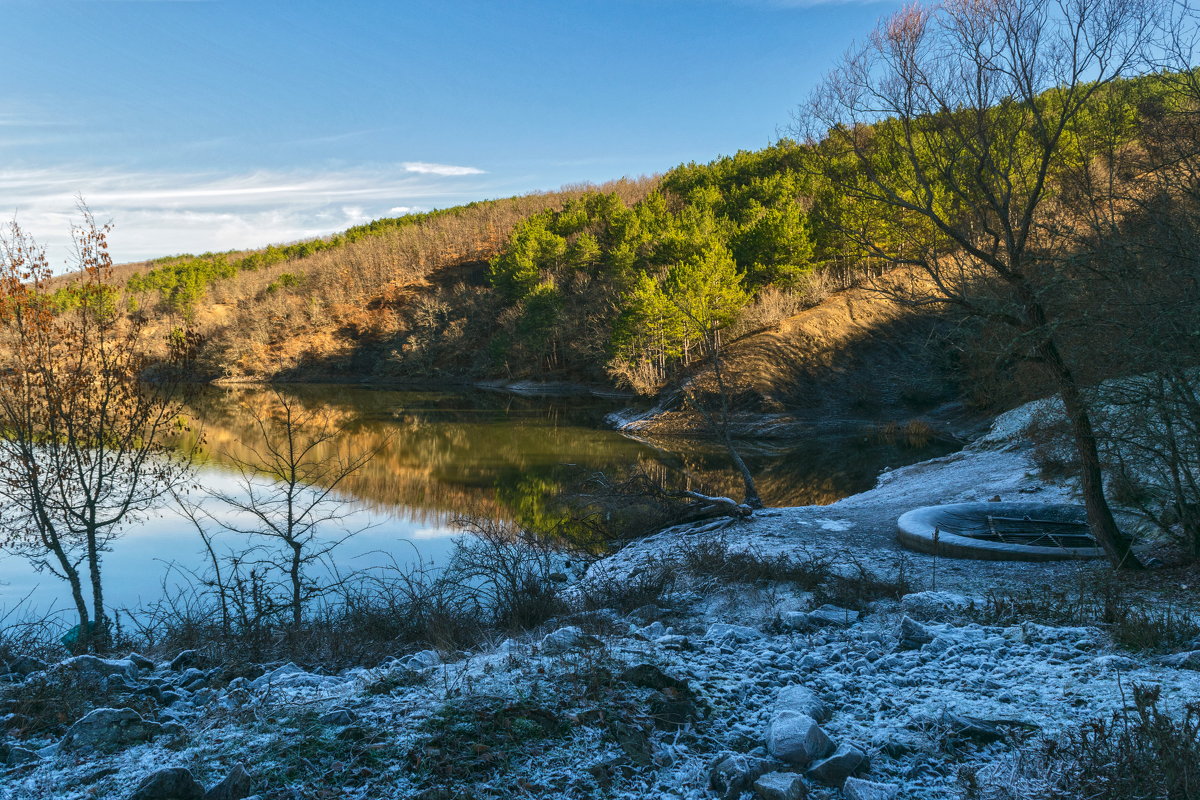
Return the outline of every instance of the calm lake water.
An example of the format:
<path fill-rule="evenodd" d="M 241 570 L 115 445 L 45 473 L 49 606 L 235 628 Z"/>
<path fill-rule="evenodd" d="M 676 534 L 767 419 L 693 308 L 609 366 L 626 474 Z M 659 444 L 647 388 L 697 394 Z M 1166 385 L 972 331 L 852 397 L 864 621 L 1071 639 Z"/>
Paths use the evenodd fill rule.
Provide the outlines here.
<path fill-rule="evenodd" d="M 320 451 L 324 455 L 378 451 L 374 459 L 340 486 L 349 528 L 371 527 L 338 547 L 338 568 L 357 569 L 388 563 L 438 562 L 445 558 L 458 531 L 452 520 L 463 513 L 510 519 L 522 503 L 550 488 L 598 471 L 618 475 L 639 469 L 701 491 L 738 496 L 740 482 L 728 467 L 726 454 L 711 442 L 686 438 L 635 439 L 607 428 L 603 416 L 623 406 L 620 402 L 581 398 L 528 398 L 496 393 L 441 393 L 379 390 L 342 386 L 289 387 L 287 397 L 334 417 L 345 433 Z M 775 506 L 825 504 L 871 487 L 880 471 L 950 452 L 952 444 L 933 442 L 917 447 L 865 434 L 857 436 L 818 436 L 785 445 L 746 445 L 744 454 L 756 476 L 765 503 Z M 201 541 L 189 521 L 169 507 L 127 530 L 104 558 L 108 601 L 113 607 L 134 607 L 158 599 L 166 588 L 187 580 L 189 572 L 204 569 Z M 203 438 L 195 484 L 235 494 L 239 490 L 234 461 L 252 461 L 260 439 L 254 417 L 272 406 L 273 394 L 260 388 L 208 391 L 193 407 Z M 68 593 L 54 576 L 34 572 L 24 560 L 0 553 L 0 610 L 21 602 L 38 613 L 67 606 Z M 228 513 L 210 503 L 206 507 L 216 515 Z"/>

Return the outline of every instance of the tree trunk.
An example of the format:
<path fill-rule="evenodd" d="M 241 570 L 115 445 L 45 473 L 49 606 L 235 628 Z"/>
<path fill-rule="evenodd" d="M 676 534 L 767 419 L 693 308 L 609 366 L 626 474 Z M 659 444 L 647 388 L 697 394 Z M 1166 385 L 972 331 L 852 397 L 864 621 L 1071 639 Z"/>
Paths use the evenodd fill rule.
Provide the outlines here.
<path fill-rule="evenodd" d="M 291 545 L 293 551 L 290 569 L 290 575 L 292 587 L 292 618 L 293 628 L 300 629 L 302 613 L 302 582 L 301 578 L 302 552 L 300 545 L 293 543 Z"/>
<path fill-rule="evenodd" d="M 753 509 L 759 509 L 763 508 L 763 502 L 757 490 L 756 483 L 751 472 L 735 446 L 727 428 L 722 432 L 725 445 L 735 466 L 741 477 L 744 485 L 744 504 Z"/>
<path fill-rule="evenodd" d="M 93 607 L 93 628 L 91 632 L 92 646 L 98 649 L 106 645 L 108 637 L 107 620 L 104 608 L 100 555 L 95 532 L 90 530 L 87 535 L 88 545 L 87 556 L 92 593 Z"/>
<path fill-rule="evenodd" d="M 1117 526 L 1104 493 L 1103 478 L 1096 437 L 1087 405 L 1071 370 L 1062 357 L 1053 341 L 1046 341 L 1039 349 L 1052 372 L 1071 430 L 1080 465 L 1081 486 L 1090 530 L 1116 569 L 1140 569 L 1145 568 L 1131 549 L 1132 542 Z"/>

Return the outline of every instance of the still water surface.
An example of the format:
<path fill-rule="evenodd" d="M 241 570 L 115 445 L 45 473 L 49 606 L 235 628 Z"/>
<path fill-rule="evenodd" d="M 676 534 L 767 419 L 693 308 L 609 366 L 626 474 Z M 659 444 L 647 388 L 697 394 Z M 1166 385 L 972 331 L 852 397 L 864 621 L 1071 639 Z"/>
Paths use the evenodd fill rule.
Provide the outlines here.
<path fill-rule="evenodd" d="M 376 457 L 339 487 L 348 512 L 348 528 L 371 527 L 338 548 L 339 569 L 362 569 L 386 563 L 440 562 L 450 550 L 456 531 L 453 518 L 468 513 L 506 519 L 528 497 L 579 475 L 602 471 L 620 476 L 636 469 L 706 492 L 737 496 L 740 483 L 728 468 L 726 455 L 711 442 L 680 437 L 635 439 L 607 428 L 603 416 L 621 407 L 620 402 L 583 398 L 528 398 L 496 393 L 444 393 L 379 390 L 342 386 L 306 386 L 286 390 L 290 398 L 335 417 L 344 433 L 322 452 L 347 455 L 377 449 Z M 745 456 L 757 478 L 765 503 L 775 506 L 825 504 L 871 487 L 880 471 L 946 453 L 954 446 L 933 441 L 918 447 L 866 435 L 816 436 L 783 445 L 746 445 Z M 169 507 L 128 529 L 105 557 L 106 591 L 111 606 L 130 608 L 156 600 L 168 588 L 204 566 L 201 542 L 188 520 Z M 223 491 L 237 491 L 233 460 L 253 460 L 258 435 L 254 416 L 271 406 L 271 392 L 256 388 L 208 391 L 193 409 L 203 437 L 195 483 Z M 34 573 L 25 561 L 0 554 L 0 610 L 21 602 L 39 612 L 65 607 L 69 595 L 53 575 Z"/>

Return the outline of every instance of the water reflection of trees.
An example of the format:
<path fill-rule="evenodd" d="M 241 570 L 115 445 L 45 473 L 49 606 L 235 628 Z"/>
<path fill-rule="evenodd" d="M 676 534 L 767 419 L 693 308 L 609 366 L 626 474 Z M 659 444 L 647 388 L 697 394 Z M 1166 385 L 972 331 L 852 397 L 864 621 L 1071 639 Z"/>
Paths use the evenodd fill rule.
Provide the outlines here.
<path fill-rule="evenodd" d="M 602 427 L 602 416 L 611 406 L 579 400 L 526 399 L 496 394 L 469 395 L 383 391 L 329 386 L 288 389 L 298 401 L 336 415 L 346 434 L 324 445 L 325 455 L 345 458 L 372 449 L 379 455 L 345 483 L 345 491 L 369 506 L 425 523 L 444 523 L 450 516 L 467 513 L 497 518 L 519 518 L 542 508 L 544 496 L 577 482 L 582 474 L 603 471 L 618 479 L 639 470 L 662 484 L 710 493 L 735 494 L 741 484 L 722 451 L 711 442 L 678 437 L 635 440 Z M 872 486 L 879 470 L 946 453 L 952 448 L 934 442 L 920 449 L 868 435 L 815 438 L 799 444 L 746 446 L 746 455 L 767 505 L 826 504 Z M 195 405 L 195 414 L 203 423 L 202 457 L 217 467 L 234 459 L 251 459 L 260 444 L 249 408 L 262 412 L 273 394 L 254 387 L 206 393 Z"/>

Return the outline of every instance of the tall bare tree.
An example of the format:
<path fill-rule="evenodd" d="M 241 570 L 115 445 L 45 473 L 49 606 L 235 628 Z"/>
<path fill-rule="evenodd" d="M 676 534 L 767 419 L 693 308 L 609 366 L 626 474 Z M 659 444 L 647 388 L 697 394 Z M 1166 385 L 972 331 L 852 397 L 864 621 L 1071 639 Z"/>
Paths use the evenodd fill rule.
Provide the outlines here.
<path fill-rule="evenodd" d="M 889 293 L 907 303 L 948 305 L 1006 328 L 1013 358 L 1042 366 L 1062 400 L 1081 467 L 1081 488 L 1091 530 L 1115 566 L 1140 567 L 1106 502 L 1095 430 L 1082 382 L 1062 346 L 1063 329 L 1078 322 L 1059 312 L 1078 236 L 1063 187 L 1103 193 L 1097 163 L 1114 173 L 1112 159 L 1123 153 L 1103 116 L 1106 93 L 1142 70 L 1161 10 L 1159 0 L 949 0 L 937 5 L 912 5 L 884 20 L 865 43 L 849 52 L 798 115 L 796 129 L 806 139 L 822 174 L 855 210 L 832 221 L 850 241 L 884 263 L 906 266 L 917 280 L 885 283 Z M 1090 197 L 1090 207 L 1099 207 L 1102 197 Z"/>
<path fill-rule="evenodd" d="M 182 407 L 183 373 L 175 368 L 159 370 L 160 382 L 148 387 L 141 380 L 150 363 L 145 322 L 126 312 L 112 277 L 107 245 L 108 226 L 98 226 L 85 208 L 82 223 L 74 229 L 75 255 L 72 274 L 55 280 L 45 253 L 15 222 L 0 243 L 0 500 L 0 545 L 29 559 L 37 569 L 47 569 L 68 583 L 79 621 L 77 649 L 103 645 L 108 634 L 101 561 L 104 553 L 127 526 L 155 508 L 188 474 L 187 457 L 172 446 Z M 84 590 L 85 578 L 90 588 L 90 606 Z"/>

